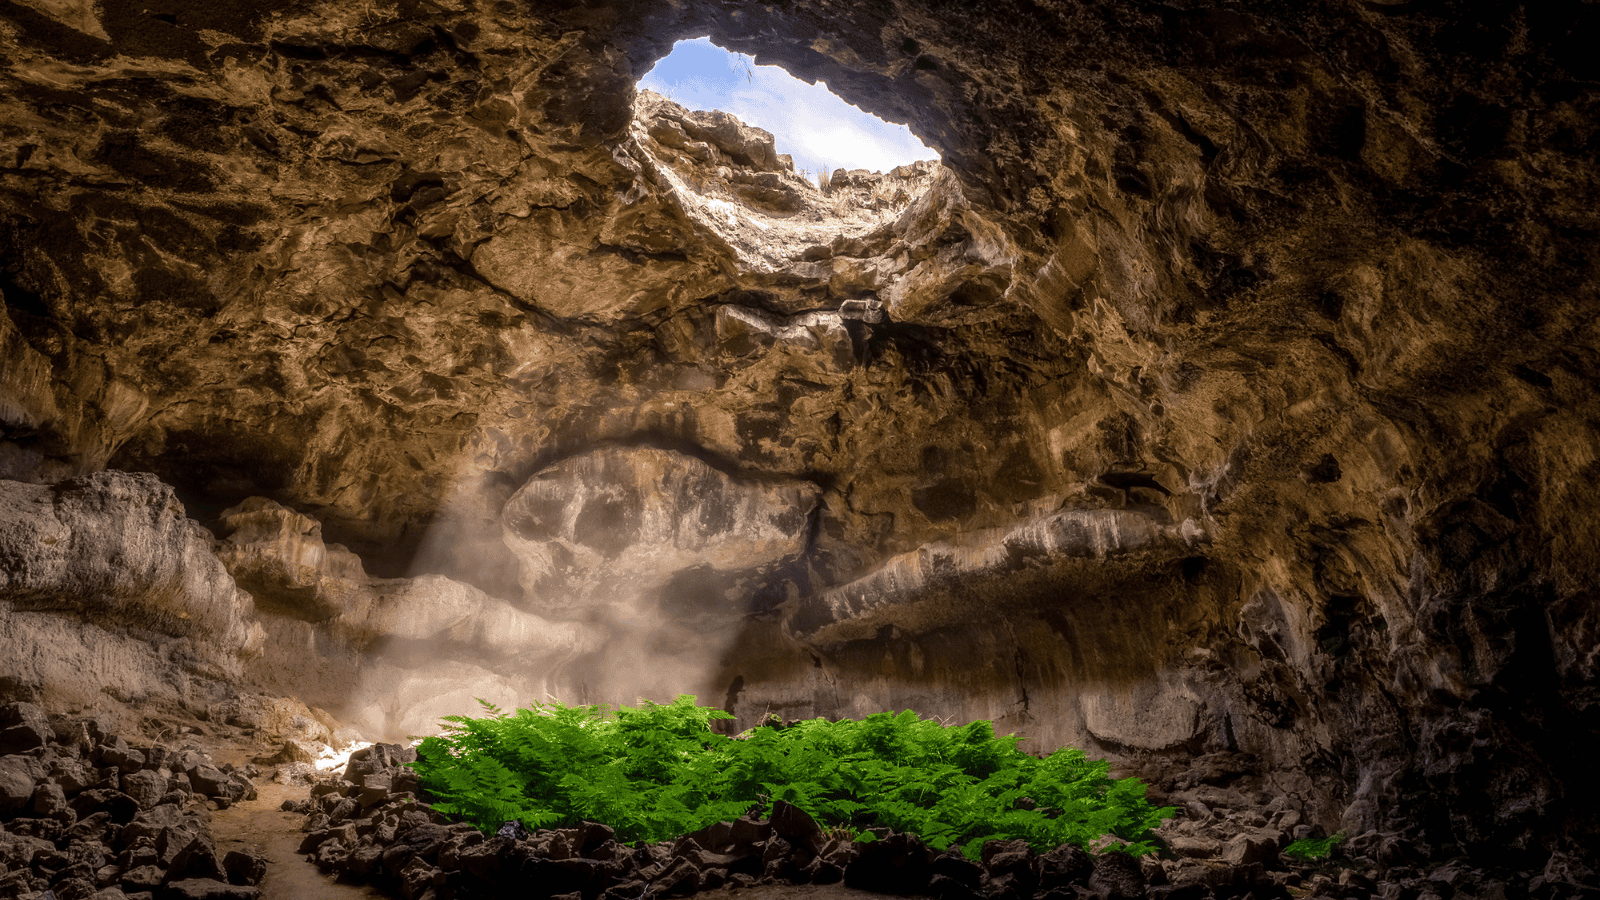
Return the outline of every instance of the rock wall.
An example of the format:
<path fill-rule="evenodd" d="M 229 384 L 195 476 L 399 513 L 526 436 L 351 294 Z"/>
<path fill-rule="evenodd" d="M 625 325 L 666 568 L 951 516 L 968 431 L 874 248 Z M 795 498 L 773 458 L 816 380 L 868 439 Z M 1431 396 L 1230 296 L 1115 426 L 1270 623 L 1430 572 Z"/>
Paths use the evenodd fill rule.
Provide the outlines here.
<path fill-rule="evenodd" d="M 329 559 L 360 592 L 393 578 L 399 619 L 447 604 L 467 638 L 417 633 L 472 648 L 478 616 L 540 616 L 508 502 L 542 473 L 578 471 L 606 447 L 694 459 L 738 485 L 799 484 L 808 528 L 736 565 L 701 565 L 685 550 L 648 609 L 669 683 L 690 684 L 742 716 L 834 714 L 897 706 L 990 718 L 1042 745 L 1077 739 L 1157 776 L 1210 751 L 1240 754 L 1322 825 L 1429 854 L 1508 849 L 1535 864 L 1597 826 L 1574 796 L 1600 696 L 1596 497 L 1596 134 L 1591 3 L 1484 9 L 1446 0 L 1161 4 L 1116 0 L 1039 4 L 628 2 L 487 7 L 472 3 L 135 8 L 109 1 L 97 12 L 49 3 L 0 7 L 8 69 L 0 85 L 0 246 L 7 317 L 0 324 L 0 475 L 41 486 L 110 466 L 158 474 L 220 534 L 252 496 L 299 516 L 272 564 L 233 570 L 265 598 L 267 678 L 308 656 L 319 665 L 368 665 L 360 641 L 338 636 Z M 706 33 L 912 127 L 945 161 L 874 178 L 836 177 L 825 195 L 794 175 L 763 133 L 632 90 L 634 80 L 677 39 Z M 727 606 L 705 647 L 681 624 Z M 614 689 L 605 657 L 572 691 Z M 312 527 L 349 550 L 294 550 Z M 664 523 L 695 506 L 665 499 Z"/>

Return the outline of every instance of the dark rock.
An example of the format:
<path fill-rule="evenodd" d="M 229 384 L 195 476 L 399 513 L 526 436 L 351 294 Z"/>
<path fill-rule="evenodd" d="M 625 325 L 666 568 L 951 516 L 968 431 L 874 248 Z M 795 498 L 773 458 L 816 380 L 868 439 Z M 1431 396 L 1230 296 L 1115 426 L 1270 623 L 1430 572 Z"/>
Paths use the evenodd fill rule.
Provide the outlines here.
<path fill-rule="evenodd" d="M 277 752 L 256 759 L 256 761 L 266 765 L 280 765 L 294 763 L 301 763 L 314 765 L 320 757 L 319 752 L 308 742 L 290 739 L 285 741 Z"/>
<path fill-rule="evenodd" d="M 1264 831 L 1260 829 L 1249 829 L 1229 839 L 1222 847 L 1221 856 L 1224 862 L 1236 866 L 1258 863 L 1267 864 L 1276 859 L 1280 845 L 1287 842 L 1281 833 Z"/>
<path fill-rule="evenodd" d="M 436 857 L 439 850 L 452 835 L 445 826 L 424 822 L 398 832 L 395 842 L 385 849 L 382 856 L 382 866 L 385 871 L 396 875 L 416 858 L 429 862 Z M 407 821 L 408 814 L 402 817 L 402 825 Z"/>
<path fill-rule="evenodd" d="M 200 834 L 193 837 L 174 857 L 167 874 L 168 880 L 190 879 L 224 881 L 228 881 L 228 875 L 214 841 L 208 835 Z"/>
<path fill-rule="evenodd" d="M 57 759 L 50 761 L 48 778 L 60 786 L 69 799 L 89 787 L 98 779 L 82 761 L 75 759 Z"/>
<path fill-rule="evenodd" d="M 445 878 L 443 872 L 420 858 L 414 858 L 399 874 L 401 896 L 407 900 L 418 900 L 429 890 L 443 885 Z"/>
<path fill-rule="evenodd" d="M 804 846 L 814 854 L 820 849 L 825 839 L 823 830 L 811 816 L 800 808 L 781 800 L 776 800 L 773 804 L 769 821 L 774 832 L 796 846 Z"/>
<path fill-rule="evenodd" d="M 77 872 L 59 877 L 53 881 L 51 890 L 55 895 L 56 900 L 90 900 L 96 892 L 95 882 L 92 873 L 85 871 Z"/>
<path fill-rule="evenodd" d="M 130 773 L 140 771 L 145 765 L 145 756 L 141 751 L 131 748 L 122 738 L 114 736 L 96 748 L 94 756 L 99 767 L 115 767 L 121 772 Z"/>
<path fill-rule="evenodd" d="M 6 693 L 174 697 L 189 675 L 261 674 L 336 695 L 375 647 L 451 647 L 461 669 L 416 668 L 394 684 L 492 682 L 593 651 L 613 697 L 655 670 L 571 623 L 611 618 L 618 596 L 639 599 L 671 647 L 741 621 L 723 659 L 728 703 L 748 723 L 770 708 L 834 712 L 913 697 L 930 712 L 1003 708 L 1026 684 L 1038 747 L 1089 737 L 1131 764 L 1257 750 L 1262 773 L 1215 766 L 1195 786 L 1253 796 L 1258 775 L 1296 794 L 1304 822 L 1343 823 L 1353 835 L 1427 833 L 1429 851 L 1538 867 L 1550 849 L 1595 832 L 1581 794 L 1595 737 L 1600 556 L 1586 539 L 1599 495 L 1587 448 L 1596 445 L 1595 221 L 1594 3 L 1413 3 L 771 3 L 401 4 L 391 21 L 365 5 L 125 4 L 8 2 L 0 231 L 6 315 L 0 317 Z M 833 175 L 825 195 L 791 174 L 761 130 L 636 92 L 636 79 L 675 35 L 707 34 L 830 85 L 933 142 L 949 169 Z M 234 550 L 231 576 L 196 523 L 254 493 L 318 515 L 276 545 L 218 527 L 220 545 L 280 548 L 272 579 Z M 598 582 L 615 572 L 662 593 L 712 598 L 686 618 Z M 558 629 L 517 605 L 568 595 L 544 579 L 590 584 Z M 376 703 L 400 729 L 432 718 L 419 690 Z M 580 491 L 583 467 L 603 457 L 626 502 Z M 458 616 L 429 603 L 452 578 L 480 582 Z M 652 459 L 670 462 L 684 491 L 648 479 Z M 146 647 L 84 619 L 161 637 Z M 329 623 L 312 645 L 287 637 L 309 622 Z M 772 541 L 737 542 L 766 516 Z M 751 602 L 773 616 L 742 623 Z"/>
<path fill-rule="evenodd" d="M 131 822 L 141 810 L 141 805 L 138 800 L 118 790 L 93 788 L 80 793 L 71 800 L 71 808 L 81 819 L 97 812 L 108 813 L 112 822 L 121 825 Z"/>
<path fill-rule="evenodd" d="M 166 830 L 176 827 L 181 828 L 187 820 L 178 804 L 163 803 L 151 809 L 142 811 L 124 828 L 123 835 L 124 840 L 130 842 L 143 838 L 154 841 Z"/>
<path fill-rule="evenodd" d="M 577 852 L 581 855 L 592 856 L 596 849 L 606 843 L 614 840 L 615 832 L 612 827 L 598 822 L 584 821 L 580 825 L 581 836 Z"/>
<path fill-rule="evenodd" d="M 21 753 L 38 748 L 55 739 L 55 732 L 43 710 L 34 704 L 22 702 L 13 702 L 0 706 L 0 755 Z"/>
<path fill-rule="evenodd" d="M 160 887 L 165 880 L 165 869 L 158 865 L 144 865 L 125 871 L 120 877 L 119 882 L 126 893 L 135 893 L 143 891 L 152 891 Z"/>
<path fill-rule="evenodd" d="M 258 885 L 264 876 L 269 862 L 265 856 L 240 850 L 229 850 L 224 857 L 222 863 L 228 882 L 237 885 Z"/>
<path fill-rule="evenodd" d="M 38 784 L 28 808 L 36 816 L 59 819 L 69 826 L 76 818 L 76 813 L 72 810 L 60 785 L 47 781 Z"/>
<path fill-rule="evenodd" d="M 941 876 L 966 888 L 976 890 L 984 874 L 984 869 L 979 863 L 971 861 L 953 845 L 934 859 L 931 871 L 936 876 Z"/>
<path fill-rule="evenodd" d="M 21 897 L 36 893 L 44 889 L 48 886 L 46 882 L 37 878 L 28 869 L 21 869 L 7 873 L 0 873 L 0 896 L 15 897 Z"/>
<path fill-rule="evenodd" d="M 1046 890 L 1053 888 L 1086 884 L 1094 870 L 1094 857 L 1086 851 L 1069 844 L 1062 844 L 1039 857 L 1040 888 Z"/>
<path fill-rule="evenodd" d="M 822 859 L 814 861 L 810 870 L 809 883 L 817 885 L 827 885 L 839 883 L 843 880 L 845 871 L 843 867 L 833 862 Z M 930 881 L 930 894 L 932 890 Z"/>
<path fill-rule="evenodd" d="M 363 841 L 346 857 L 341 867 L 342 871 L 358 878 L 367 878 L 380 867 L 385 846 L 374 843 L 367 843 Z"/>
<path fill-rule="evenodd" d="M 44 777 L 43 768 L 37 760 L 23 756 L 0 756 L 0 814 L 15 813 L 28 807 L 33 798 L 37 782 Z"/>
<path fill-rule="evenodd" d="M 330 822 L 336 825 L 359 814 L 362 806 L 356 800 L 348 798 L 339 798 L 325 807 Z"/>
<path fill-rule="evenodd" d="M 1089 888 L 1100 893 L 1109 900 L 1140 898 L 1145 894 L 1146 882 L 1137 859 L 1127 854 L 1118 852 L 1106 852 L 1093 856 L 1093 871 L 1088 881 Z"/>
<path fill-rule="evenodd" d="M 926 890 L 927 894 L 940 900 L 974 900 L 981 895 L 971 886 L 962 883 L 951 877 L 940 874 L 934 874 L 931 879 Z"/>
<path fill-rule="evenodd" d="M 648 888 L 647 882 L 634 880 L 622 882 L 610 886 L 601 896 L 602 900 L 640 900 Z"/>
<path fill-rule="evenodd" d="M 121 791 L 138 802 L 141 809 L 150 809 L 159 804 L 167 792 L 168 779 L 156 771 L 145 769 L 121 776 Z"/>
<path fill-rule="evenodd" d="M 210 798 L 226 796 L 233 800 L 232 793 L 239 789 L 229 775 L 216 768 L 202 764 L 190 769 L 187 773 L 194 792 Z"/>
<path fill-rule="evenodd" d="M 310 857 L 313 864 L 324 870 L 339 870 L 345 867 L 352 852 L 351 844 L 337 836 L 321 843 Z M 422 859 L 412 860 L 430 870 L 435 868 Z"/>
<path fill-rule="evenodd" d="M 5 824 L 6 830 L 13 835 L 39 838 L 53 842 L 65 834 L 67 830 L 62 821 L 51 819 L 16 818 L 11 820 Z M 109 815 L 103 820 L 109 824 Z"/>
<path fill-rule="evenodd" d="M 793 845 L 781 837 L 774 835 L 765 842 L 762 855 L 763 862 L 770 864 L 781 862 L 789 857 L 794 849 Z"/>
<path fill-rule="evenodd" d="M 881 893 L 900 894 L 922 893 L 931 881 L 934 852 L 915 837 L 901 833 L 893 833 L 886 838 L 870 842 L 857 844 L 857 856 L 845 869 L 844 883 L 847 887 Z"/>
<path fill-rule="evenodd" d="M 517 841 L 512 838 L 496 835 L 481 843 L 462 849 L 458 854 L 458 863 L 461 870 L 481 880 L 491 880 L 499 873 L 510 849 Z"/>
<path fill-rule="evenodd" d="M 735 846 L 751 846 L 766 840 L 772 833 L 772 826 L 767 821 L 745 816 L 736 820 L 730 824 L 728 838 Z"/>
<path fill-rule="evenodd" d="M 168 883 L 161 888 L 157 895 L 158 900 L 257 900 L 260 895 L 259 889 L 252 886 L 233 885 L 221 880 L 197 879 L 186 879 Z"/>
<path fill-rule="evenodd" d="M 1199 884 L 1187 884 L 1183 885 L 1168 885 L 1152 886 L 1147 888 L 1146 895 L 1151 900 L 1206 900 L 1211 894 L 1205 887 Z"/>
<path fill-rule="evenodd" d="M 732 823 L 725 822 L 716 822 L 684 837 L 694 840 L 698 845 L 713 853 L 724 853 L 735 845 Z M 755 843 L 754 839 L 748 843 Z"/>
<path fill-rule="evenodd" d="M 703 875 L 689 860 L 680 858 L 674 861 L 666 870 L 651 881 L 649 890 L 653 895 L 670 897 L 687 896 L 700 890 Z"/>
<path fill-rule="evenodd" d="M 330 796 L 343 797 L 352 785 L 340 783 L 325 782 L 311 786 L 310 796 L 314 800 L 325 798 Z"/>
<path fill-rule="evenodd" d="M 152 770 L 163 769 L 170 769 L 172 763 L 175 759 L 175 753 L 168 748 L 158 745 L 145 750 L 145 767 Z"/>

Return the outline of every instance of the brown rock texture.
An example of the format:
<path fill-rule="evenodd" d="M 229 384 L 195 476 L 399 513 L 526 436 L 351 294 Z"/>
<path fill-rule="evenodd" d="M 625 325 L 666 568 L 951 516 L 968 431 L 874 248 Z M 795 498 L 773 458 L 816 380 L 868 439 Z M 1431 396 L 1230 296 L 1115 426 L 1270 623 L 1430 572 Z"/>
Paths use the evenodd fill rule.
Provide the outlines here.
<path fill-rule="evenodd" d="M 1596 816 L 1575 794 L 1600 725 L 1600 548 L 1596 548 L 1597 218 L 1596 5 L 1572 1 L 1488 8 L 1451 0 L 1282 2 L 784 3 L 630 0 L 516 6 L 474 3 L 75 4 L 0 4 L 0 288 L 0 471 L 17 497 L 110 468 L 158 475 L 218 535 L 238 581 L 263 597 L 262 680 L 298 667 L 347 684 L 365 720 L 409 721 L 390 699 L 494 682 L 512 694 L 547 676 L 579 700 L 588 691 L 687 685 L 750 720 L 902 709 L 988 719 L 1042 747 L 1078 741 L 1179 791 L 1218 787 L 1194 774 L 1224 756 L 1321 827 L 1426 856 L 1493 851 L 1531 869 L 1593 851 Z M 511 500 L 537 477 L 620 447 L 703 464 L 733 486 L 812 485 L 781 505 L 808 518 L 780 547 L 714 566 L 687 550 L 651 577 L 658 594 L 631 622 L 582 621 L 615 639 L 568 669 L 514 677 L 474 651 L 490 617 L 553 616 L 548 599 L 529 595 Z M 913 128 L 944 160 L 880 175 L 836 174 L 826 195 L 797 177 L 760 129 L 634 91 L 634 81 L 678 39 L 707 34 Z M 338 629 L 342 582 L 394 598 L 389 654 Z M 633 502 L 677 523 L 696 506 L 636 489 Z M 411 653 L 452 645 L 441 668 Z"/>
<path fill-rule="evenodd" d="M 150 475 L 102 472 L 48 486 L 0 481 L 0 593 L 12 609 L 67 611 L 94 622 L 195 639 L 201 646 L 220 650 L 219 664 L 236 672 L 239 659 L 259 655 L 264 635 L 253 621 L 253 598 L 238 588 L 211 551 L 210 533 L 186 517 L 171 488 Z"/>

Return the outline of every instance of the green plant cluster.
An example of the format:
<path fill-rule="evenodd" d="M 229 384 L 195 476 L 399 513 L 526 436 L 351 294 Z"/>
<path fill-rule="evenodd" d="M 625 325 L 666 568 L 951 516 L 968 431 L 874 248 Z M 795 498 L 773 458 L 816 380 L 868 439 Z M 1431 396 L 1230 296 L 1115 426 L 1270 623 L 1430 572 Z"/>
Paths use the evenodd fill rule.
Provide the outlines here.
<path fill-rule="evenodd" d="M 621 841 L 664 841 L 746 813 L 753 805 L 782 799 L 808 812 L 824 827 L 867 837 L 866 828 L 882 827 L 916 833 L 938 850 L 957 843 L 974 860 L 987 840 L 1023 838 L 1040 853 L 1066 842 L 1083 847 L 1110 833 L 1128 842 L 1115 848 L 1137 855 L 1153 851 L 1149 832 L 1174 810 L 1151 806 L 1139 779 L 1110 779 L 1108 764 L 1069 747 L 1039 759 L 1018 750 L 1016 736 L 996 737 L 988 720 L 952 728 L 909 712 L 875 714 L 860 720 L 809 720 L 783 728 L 759 727 L 735 739 L 711 731 L 710 720 L 732 718 L 683 694 L 670 704 L 643 703 L 639 708 L 539 704 L 507 714 L 486 703 L 486 717 L 446 716 L 447 733 L 423 740 L 414 767 L 424 788 L 437 798 L 435 808 L 489 831 L 512 819 L 531 829 L 572 825 L 585 818 L 612 825 Z"/>
<path fill-rule="evenodd" d="M 1294 841 L 1283 849 L 1282 854 L 1298 860 L 1308 862 L 1321 860 L 1329 856 L 1334 846 L 1343 841 L 1345 837 L 1344 832 L 1339 832 L 1330 836 L 1319 839 L 1308 838 Z"/>

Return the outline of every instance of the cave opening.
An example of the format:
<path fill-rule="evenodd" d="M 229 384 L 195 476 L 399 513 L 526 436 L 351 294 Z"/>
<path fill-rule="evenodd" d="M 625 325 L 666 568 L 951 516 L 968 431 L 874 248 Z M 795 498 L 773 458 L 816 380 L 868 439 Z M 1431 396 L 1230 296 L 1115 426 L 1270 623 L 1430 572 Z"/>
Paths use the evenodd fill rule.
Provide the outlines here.
<path fill-rule="evenodd" d="M 823 79 L 808 83 L 776 65 L 758 64 L 753 56 L 723 48 L 704 36 L 675 42 L 671 51 L 639 79 L 638 87 L 655 92 L 692 110 L 721 110 L 774 135 L 779 152 L 792 157 L 794 169 L 804 177 L 816 177 L 823 188 L 829 171 L 857 169 L 884 172 L 923 160 L 938 160 L 939 154 L 914 135 L 906 125 L 889 122 L 855 106 L 832 91 Z"/>

